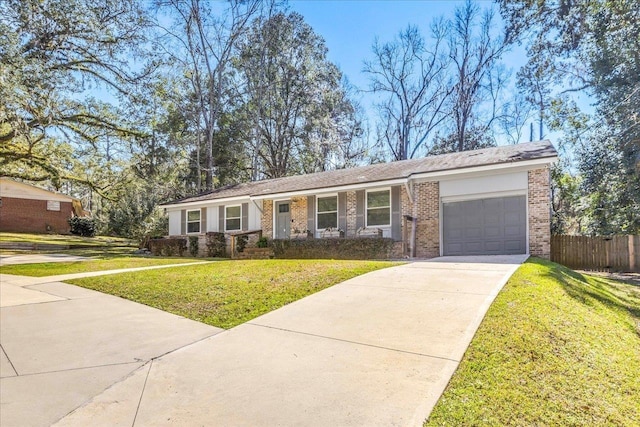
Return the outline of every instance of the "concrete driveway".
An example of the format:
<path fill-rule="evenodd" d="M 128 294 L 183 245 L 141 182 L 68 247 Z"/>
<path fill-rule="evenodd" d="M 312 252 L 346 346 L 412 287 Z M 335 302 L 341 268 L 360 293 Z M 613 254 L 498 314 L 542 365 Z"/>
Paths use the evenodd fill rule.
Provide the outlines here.
<path fill-rule="evenodd" d="M 26 307 L 2 308 L 2 345 L 8 358 L 3 357 L 2 377 L 11 364 L 18 375 L 2 379 L 2 425 L 46 425 L 55 420 L 51 409 L 49 417 L 32 418 L 34 401 L 61 390 L 86 388 L 80 398 L 65 397 L 49 403 L 55 407 L 59 426 L 242 425 L 343 425 L 421 425 L 444 389 L 493 299 L 526 256 L 440 258 L 377 271 L 354 278 L 220 334 L 218 330 L 182 318 L 157 320 L 153 316 L 172 316 L 159 311 L 140 322 L 147 307 L 62 284 L 37 285 L 43 290 L 69 299 Z M 73 309 L 45 311 L 43 307 L 75 303 Z M 97 311 L 105 314 L 105 320 L 87 321 Z M 181 347 L 162 355 L 158 341 L 163 341 L 164 348 Z M 85 305 L 93 300 L 102 304 Z M 155 337 L 146 342 L 146 334 Z M 118 319 L 115 326 L 109 319 Z"/>

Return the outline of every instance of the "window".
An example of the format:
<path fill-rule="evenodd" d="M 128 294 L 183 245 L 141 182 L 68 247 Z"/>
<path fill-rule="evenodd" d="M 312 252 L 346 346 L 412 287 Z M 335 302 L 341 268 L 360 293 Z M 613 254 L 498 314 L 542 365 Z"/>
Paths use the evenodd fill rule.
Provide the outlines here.
<path fill-rule="evenodd" d="M 239 205 L 237 206 L 227 206 L 225 209 L 225 231 L 232 231 L 241 230 L 241 206 Z"/>
<path fill-rule="evenodd" d="M 382 191 L 375 191 L 367 192 L 367 211 L 366 215 L 367 217 L 366 226 L 386 226 L 390 225 L 391 212 L 390 205 L 390 190 L 384 190 Z"/>
<path fill-rule="evenodd" d="M 187 233 L 200 233 L 200 222 L 201 210 L 188 210 L 187 213 Z"/>
<path fill-rule="evenodd" d="M 338 207 L 337 196 L 332 196 L 328 197 L 317 197 L 317 229 L 322 230 L 328 228 L 338 228 Z"/>
<path fill-rule="evenodd" d="M 53 201 L 49 200 L 48 202 L 47 200 L 47 210 L 50 211 L 60 211 L 60 202 L 58 201 Z"/>

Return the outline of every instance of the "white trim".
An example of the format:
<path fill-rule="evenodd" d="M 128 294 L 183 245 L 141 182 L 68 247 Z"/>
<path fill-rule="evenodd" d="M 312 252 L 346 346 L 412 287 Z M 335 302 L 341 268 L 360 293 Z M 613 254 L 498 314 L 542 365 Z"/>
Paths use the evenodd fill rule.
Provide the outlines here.
<path fill-rule="evenodd" d="M 468 194 L 456 196 L 448 196 L 440 198 L 443 203 L 447 203 L 463 201 L 483 199 L 505 197 L 527 195 L 528 190 L 524 189 L 522 190 L 496 191 L 482 193 L 478 193 Z"/>
<path fill-rule="evenodd" d="M 248 202 L 251 198 L 247 195 L 241 196 L 226 198 L 214 199 L 180 203 L 166 204 L 160 205 L 159 207 L 167 209 L 176 208 L 183 209 L 187 207 L 193 207 L 197 206 L 204 207 L 210 207 L 213 205 L 224 205 L 229 202 Z"/>
<path fill-rule="evenodd" d="M 242 231 L 242 218 L 243 214 L 242 209 L 242 204 L 238 204 L 240 205 L 225 205 L 224 208 L 224 217 L 223 221 L 224 225 L 224 230 L 225 232 L 230 231 L 230 232 L 235 231 Z M 240 207 L 240 214 L 239 218 L 237 217 L 232 217 L 228 219 L 240 219 L 240 227 L 237 229 L 232 229 L 234 230 L 227 229 L 227 209 L 234 207 Z M 247 214 L 248 216 L 248 211 Z"/>
<path fill-rule="evenodd" d="M 403 184 L 407 182 L 407 178 L 401 178 L 399 179 L 381 181 L 369 181 L 361 183 L 339 186 L 335 186 L 313 189 L 308 189 L 283 193 L 273 193 L 262 195 L 255 195 L 251 196 L 252 199 L 259 200 L 269 199 L 278 200 L 275 198 L 286 200 L 292 197 L 308 195 L 322 195 L 326 193 L 334 193 L 352 190 L 359 190 L 380 187 L 390 187 L 390 186 Z"/>
<path fill-rule="evenodd" d="M 336 227 L 334 228 L 339 228 L 339 200 L 338 193 L 332 193 L 330 194 L 324 194 L 315 197 L 315 226 L 316 234 L 321 231 L 318 225 L 318 213 L 319 215 L 318 206 L 318 202 L 319 198 L 323 198 L 336 197 L 336 209 L 335 213 L 336 221 Z M 322 212 L 325 213 L 332 213 L 333 211 Z M 346 235 L 346 230 L 343 230 L 345 233 Z"/>
<path fill-rule="evenodd" d="M 371 225 L 371 227 L 376 227 L 380 228 L 391 227 L 392 217 L 392 202 L 391 187 L 385 187 L 387 188 L 369 189 L 365 191 L 364 221 L 365 227 L 369 227 L 368 220 L 368 192 L 377 192 L 388 191 L 389 195 L 389 223 L 380 225 Z M 382 209 L 380 208 L 371 208 L 374 209 Z"/>
<path fill-rule="evenodd" d="M 508 163 L 470 167 L 431 172 L 410 174 L 408 179 L 420 179 L 436 181 L 442 180 L 442 178 L 453 176 L 457 178 L 461 175 L 471 174 L 481 172 L 490 172 L 491 174 L 497 172 L 512 169 L 519 169 L 526 170 L 535 169 L 535 166 L 540 166 L 549 165 L 558 161 L 558 156 Z"/>
<path fill-rule="evenodd" d="M 188 234 L 200 234 L 202 231 L 202 213 L 201 209 L 193 209 L 189 210 L 185 210 L 185 233 Z M 199 227 L 197 232 L 190 232 L 189 229 L 189 222 L 194 223 L 197 221 L 189 221 L 189 212 L 198 212 L 199 214 L 199 218 L 198 223 Z"/>

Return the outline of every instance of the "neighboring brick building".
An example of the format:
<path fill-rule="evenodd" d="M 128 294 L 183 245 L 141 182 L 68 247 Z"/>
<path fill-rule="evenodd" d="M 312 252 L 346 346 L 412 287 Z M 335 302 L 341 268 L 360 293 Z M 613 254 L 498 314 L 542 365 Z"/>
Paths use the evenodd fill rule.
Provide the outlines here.
<path fill-rule="evenodd" d="M 38 233 L 51 233 L 68 234 L 70 230 L 68 219 L 75 215 L 77 210 L 82 215 L 81 205 L 78 200 L 66 195 L 39 188 L 34 186 L 4 178 L 0 178 L 0 231 L 11 232 Z"/>
<path fill-rule="evenodd" d="M 260 229 L 267 238 L 284 239 L 308 235 L 316 238 L 331 237 L 361 237 L 381 234 L 396 241 L 394 254 L 411 257 L 428 258 L 444 255 L 527 254 L 549 258 L 550 252 L 550 165 L 557 160 L 557 152 L 548 140 L 374 165 L 267 180 L 224 187 L 205 194 L 175 201 L 164 205 L 169 215 L 169 234 L 173 236 L 200 234 L 211 231 L 231 234 Z"/>

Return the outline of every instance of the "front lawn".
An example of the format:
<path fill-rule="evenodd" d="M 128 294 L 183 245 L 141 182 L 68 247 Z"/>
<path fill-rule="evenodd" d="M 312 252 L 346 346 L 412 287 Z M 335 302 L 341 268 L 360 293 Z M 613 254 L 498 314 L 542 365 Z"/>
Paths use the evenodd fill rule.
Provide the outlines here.
<path fill-rule="evenodd" d="M 44 244 L 66 246 L 72 247 L 77 246 L 85 247 L 90 246 L 100 246 L 104 247 L 115 246 L 123 246 L 134 247 L 134 242 L 128 239 L 106 236 L 85 237 L 70 235 L 46 234 L 15 233 L 5 232 L 0 232 L 0 242 L 5 243 L 11 242 L 16 243 Z"/>
<path fill-rule="evenodd" d="M 531 258 L 512 277 L 489 310 L 456 372 L 425 426 L 477 425 L 524 426 L 640 425 L 640 287 L 616 281 L 579 274 L 557 264 Z"/>
<path fill-rule="evenodd" d="M 399 264 L 389 262 L 320 260 L 247 260 L 243 261 L 221 261 L 203 265 L 137 272 L 73 280 L 69 282 L 74 284 L 125 298 L 217 327 L 230 328 L 335 284 L 364 273 Z"/>
<path fill-rule="evenodd" d="M 111 255 L 104 259 L 95 259 L 83 261 L 42 263 L 28 264 L 20 264 L 0 266 L 0 273 L 38 277 L 77 273 L 142 267 L 158 265 L 162 265 L 179 264 L 193 262 L 201 262 L 207 260 L 200 258 L 183 258 L 177 257 L 173 258 L 163 257 L 121 256 L 120 257 Z"/>

